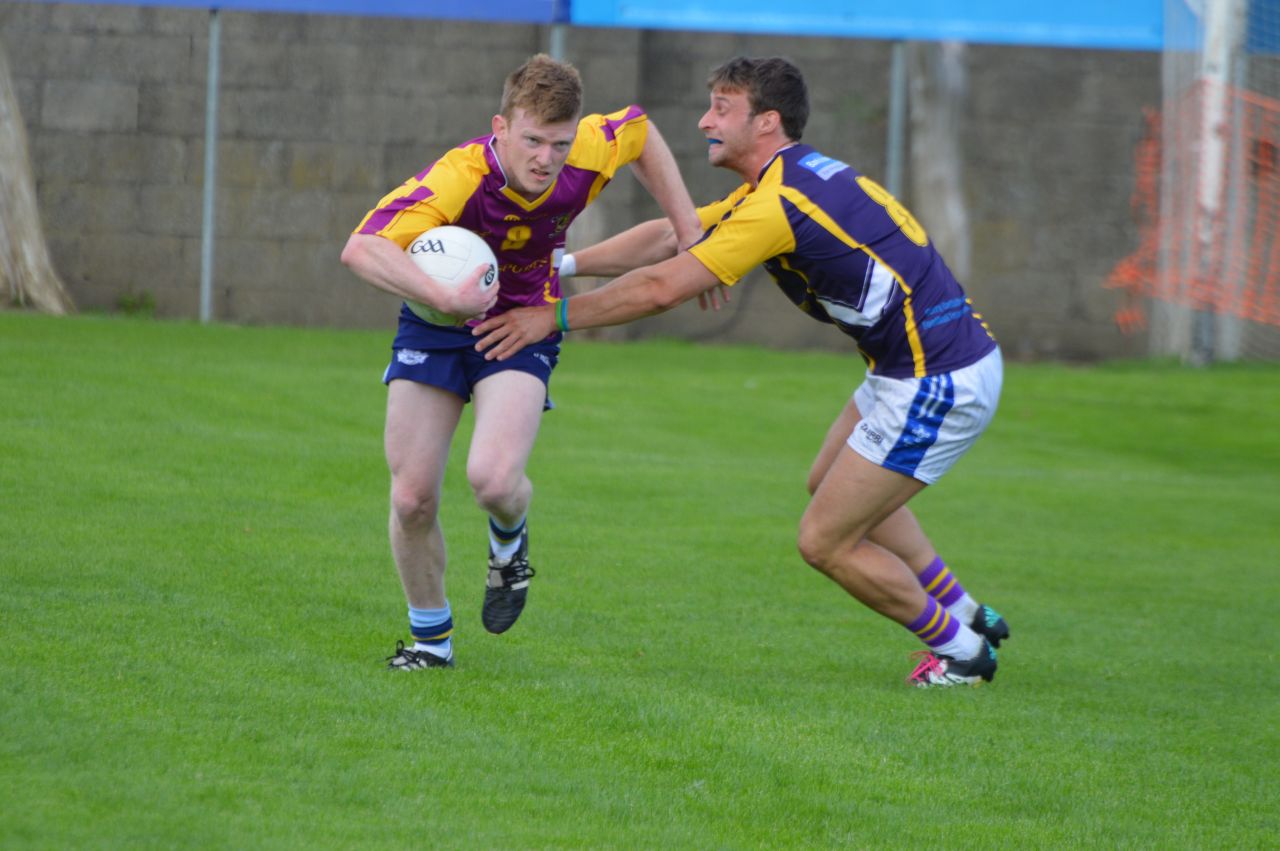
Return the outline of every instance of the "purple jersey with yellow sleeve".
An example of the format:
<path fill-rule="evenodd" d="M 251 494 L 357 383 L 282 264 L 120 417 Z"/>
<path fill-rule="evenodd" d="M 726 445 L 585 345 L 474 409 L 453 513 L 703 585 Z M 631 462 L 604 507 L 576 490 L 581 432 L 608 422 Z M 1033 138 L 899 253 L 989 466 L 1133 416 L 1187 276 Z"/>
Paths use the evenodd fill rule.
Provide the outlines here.
<path fill-rule="evenodd" d="M 354 233 L 382 236 L 404 247 L 426 230 L 449 223 L 475 232 L 489 244 L 499 263 L 499 299 L 486 316 L 494 316 L 512 308 L 553 302 L 560 297 L 560 287 L 553 256 L 564 248 L 568 226 L 596 197 L 621 167 L 637 159 L 644 148 L 648 126 L 647 114 L 637 105 L 607 115 L 593 114 L 581 119 L 565 165 L 555 181 L 538 199 L 530 201 L 509 188 L 490 135 L 474 139 L 452 150 L 385 197 L 363 219 Z"/>
<path fill-rule="evenodd" d="M 790 300 L 817 320 L 833 324 L 853 339 L 874 374 L 897 378 L 930 376 L 971 365 L 996 348 L 994 337 L 916 219 L 887 191 L 843 162 L 825 156 L 809 146 L 796 144 L 777 153 L 763 169 L 756 187 L 745 184 L 721 201 L 698 209 L 707 234 L 689 251 L 724 284 L 731 285 L 761 263 Z"/>

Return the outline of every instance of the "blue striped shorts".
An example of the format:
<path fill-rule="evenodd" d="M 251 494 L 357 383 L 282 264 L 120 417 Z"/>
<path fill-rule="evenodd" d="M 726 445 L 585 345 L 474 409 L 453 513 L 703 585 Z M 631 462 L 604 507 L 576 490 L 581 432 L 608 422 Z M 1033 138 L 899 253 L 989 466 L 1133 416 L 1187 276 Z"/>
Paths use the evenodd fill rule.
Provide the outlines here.
<path fill-rule="evenodd" d="M 846 442 L 856 452 L 876 464 L 932 485 L 947 472 L 974 443 L 992 419 L 997 408 L 1002 382 L 1002 356 L 997 348 L 976 363 L 953 372 L 919 378 L 891 378 L 869 374 L 853 396 L 861 418 Z"/>

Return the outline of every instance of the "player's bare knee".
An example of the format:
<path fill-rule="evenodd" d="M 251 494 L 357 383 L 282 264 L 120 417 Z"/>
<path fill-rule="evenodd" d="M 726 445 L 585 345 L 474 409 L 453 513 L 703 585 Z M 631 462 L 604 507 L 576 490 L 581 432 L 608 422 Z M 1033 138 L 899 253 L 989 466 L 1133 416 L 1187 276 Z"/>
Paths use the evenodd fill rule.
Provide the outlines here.
<path fill-rule="evenodd" d="M 392 490 L 392 509 L 397 521 L 403 527 L 416 528 L 428 525 L 435 520 L 438 509 L 438 494 L 430 490 L 423 490 L 406 484 L 394 483 Z"/>
<path fill-rule="evenodd" d="M 477 503 L 485 512 L 501 514 L 510 513 L 511 504 L 518 499 L 522 476 L 490 471 L 491 472 L 469 474 L 469 480 Z"/>
<path fill-rule="evenodd" d="M 807 564 L 824 573 L 828 573 L 832 562 L 832 557 L 835 550 L 830 539 L 815 528 L 814 524 L 808 522 L 802 519 L 797 539 L 797 547 L 801 556 Z"/>

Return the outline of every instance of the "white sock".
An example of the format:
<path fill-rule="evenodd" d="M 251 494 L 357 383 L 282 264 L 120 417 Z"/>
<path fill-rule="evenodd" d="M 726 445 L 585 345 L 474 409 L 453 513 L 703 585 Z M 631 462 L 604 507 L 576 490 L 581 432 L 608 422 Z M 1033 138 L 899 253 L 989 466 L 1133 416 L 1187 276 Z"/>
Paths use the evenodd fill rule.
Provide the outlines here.
<path fill-rule="evenodd" d="M 967 621 L 960 626 L 956 635 L 951 641 L 932 649 L 935 655 L 946 656 L 960 660 L 968 660 L 977 657 L 982 647 L 983 638 L 967 626 Z"/>
<path fill-rule="evenodd" d="M 413 649 L 417 652 L 426 652 L 439 657 L 447 659 L 451 654 L 452 639 L 450 638 L 438 644 L 428 644 L 416 641 Z"/>
<path fill-rule="evenodd" d="M 961 598 L 946 608 L 952 615 L 958 619 L 960 623 L 966 626 L 970 625 L 977 613 L 979 606 L 978 602 L 966 592 Z"/>

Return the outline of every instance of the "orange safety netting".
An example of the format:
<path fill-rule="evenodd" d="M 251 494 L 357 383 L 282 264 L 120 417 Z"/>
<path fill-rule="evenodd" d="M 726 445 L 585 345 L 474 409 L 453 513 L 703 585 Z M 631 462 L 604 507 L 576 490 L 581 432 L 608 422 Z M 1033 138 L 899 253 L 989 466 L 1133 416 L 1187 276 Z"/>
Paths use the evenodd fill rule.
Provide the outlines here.
<path fill-rule="evenodd" d="M 1131 204 L 1139 226 L 1140 247 L 1116 265 L 1104 284 L 1130 294 L 1115 320 L 1126 334 L 1145 326 L 1142 296 L 1280 326 L 1280 175 L 1277 152 L 1280 141 L 1280 101 L 1241 89 L 1228 89 L 1228 114 L 1235 116 L 1231 129 L 1223 129 L 1226 151 L 1216 202 L 1210 205 L 1200 200 L 1200 145 L 1203 87 L 1192 89 L 1170 128 L 1165 128 L 1158 110 L 1145 109 L 1146 131 L 1135 152 L 1136 180 Z M 1162 206 L 1160 189 L 1167 158 L 1166 185 L 1174 189 Z M 1164 130 L 1174 133 L 1170 146 L 1163 143 Z"/>

